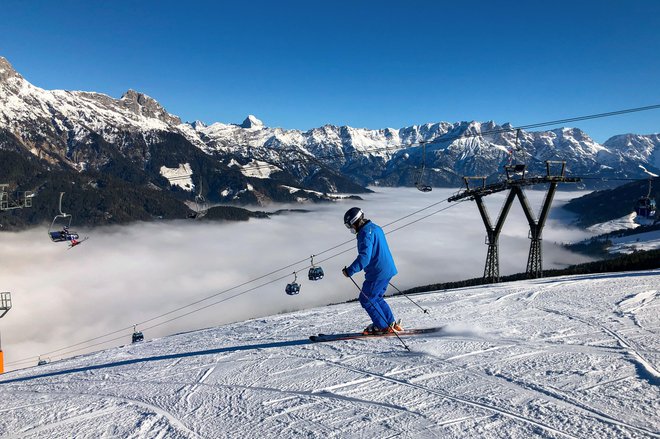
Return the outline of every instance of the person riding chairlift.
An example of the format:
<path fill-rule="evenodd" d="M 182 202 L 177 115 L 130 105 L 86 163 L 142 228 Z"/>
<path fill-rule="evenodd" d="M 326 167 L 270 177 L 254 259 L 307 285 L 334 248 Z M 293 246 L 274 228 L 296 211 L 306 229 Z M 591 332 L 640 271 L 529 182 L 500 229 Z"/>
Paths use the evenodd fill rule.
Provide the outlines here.
<path fill-rule="evenodd" d="M 70 232 L 68 226 L 63 226 L 62 231 L 52 232 L 51 233 L 52 238 L 57 241 L 70 241 L 70 246 L 73 247 L 79 244 L 80 242 L 79 240 L 78 242 L 79 234 Z"/>

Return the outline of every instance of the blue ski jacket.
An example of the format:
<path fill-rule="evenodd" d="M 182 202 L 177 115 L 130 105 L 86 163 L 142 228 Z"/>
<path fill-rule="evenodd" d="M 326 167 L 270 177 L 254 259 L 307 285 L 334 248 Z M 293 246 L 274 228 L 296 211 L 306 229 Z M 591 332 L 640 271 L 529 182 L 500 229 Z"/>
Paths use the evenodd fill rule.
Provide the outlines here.
<path fill-rule="evenodd" d="M 354 262 L 346 268 L 347 275 L 352 276 L 363 269 L 365 273 L 365 280 L 370 281 L 382 280 L 391 278 L 398 273 L 383 231 L 379 226 L 370 221 L 368 221 L 359 231 L 357 235 L 357 241 L 358 255 Z"/>

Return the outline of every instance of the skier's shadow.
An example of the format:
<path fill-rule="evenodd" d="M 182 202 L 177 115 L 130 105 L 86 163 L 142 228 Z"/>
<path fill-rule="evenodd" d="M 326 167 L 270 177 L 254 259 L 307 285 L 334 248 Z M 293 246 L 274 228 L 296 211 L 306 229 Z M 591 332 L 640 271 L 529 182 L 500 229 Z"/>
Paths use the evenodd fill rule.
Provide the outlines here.
<path fill-rule="evenodd" d="M 41 378 L 45 378 L 76 373 L 123 366 L 127 365 L 157 361 L 216 354 L 223 353 L 253 350 L 305 345 L 313 343 L 308 339 L 295 340 L 257 344 L 225 347 L 199 351 L 186 352 L 164 355 L 132 359 L 82 367 L 61 370 L 34 375 L 4 380 L 0 381 L 0 385 L 18 382 L 28 381 Z"/>

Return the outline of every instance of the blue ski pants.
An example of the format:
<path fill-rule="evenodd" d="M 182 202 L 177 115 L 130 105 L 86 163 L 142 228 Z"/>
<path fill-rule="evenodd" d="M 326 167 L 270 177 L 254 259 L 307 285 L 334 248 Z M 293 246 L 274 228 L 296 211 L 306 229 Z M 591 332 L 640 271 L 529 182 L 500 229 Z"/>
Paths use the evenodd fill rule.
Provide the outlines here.
<path fill-rule="evenodd" d="M 362 306 L 370 316 L 374 326 L 379 329 L 385 329 L 396 320 L 389 306 L 385 301 L 383 297 L 388 286 L 391 278 L 387 278 L 381 280 L 369 281 L 365 280 L 362 286 L 362 290 L 359 296 L 359 300 Z"/>

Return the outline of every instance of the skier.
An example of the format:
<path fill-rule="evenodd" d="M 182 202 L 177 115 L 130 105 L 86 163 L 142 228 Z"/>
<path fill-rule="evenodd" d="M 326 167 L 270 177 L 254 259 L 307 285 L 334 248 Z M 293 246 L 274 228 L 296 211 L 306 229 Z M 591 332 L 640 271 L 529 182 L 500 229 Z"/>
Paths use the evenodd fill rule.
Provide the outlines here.
<path fill-rule="evenodd" d="M 344 214 L 344 224 L 352 233 L 357 235 L 358 256 L 349 266 L 342 269 L 342 273 L 347 277 L 351 277 L 359 271 L 364 270 L 365 278 L 359 298 L 360 303 L 373 321 L 362 333 L 366 335 L 375 335 L 401 331 L 403 330 L 396 320 L 389 306 L 384 299 L 384 295 L 390 280 L 398 272 L 395 265 L 382 229 L 377 225 L 364 217 L 363 211 L 357 207 L 353 207 Z"/>

